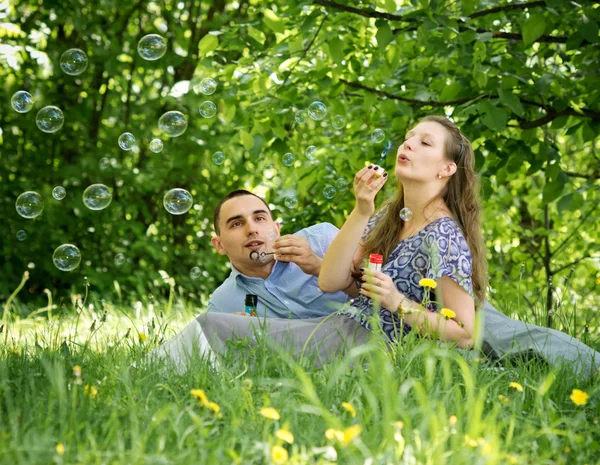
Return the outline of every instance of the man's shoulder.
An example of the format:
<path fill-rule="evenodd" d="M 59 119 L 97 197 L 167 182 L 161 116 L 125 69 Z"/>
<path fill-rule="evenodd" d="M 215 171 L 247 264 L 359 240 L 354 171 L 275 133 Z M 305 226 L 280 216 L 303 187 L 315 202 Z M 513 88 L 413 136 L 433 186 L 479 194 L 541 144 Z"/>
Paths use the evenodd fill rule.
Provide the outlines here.
<path fill-rule="evenodd" d="M 222 284 L 213 291 L 211 296 L 211 300 L 227 297 L 232 291 L 235 287 L 235 279 L 232 272 L 228 277 L 224 280 Z"/>
<path fill-rule="evenodd" d="M 305 237 L 331 233 L 337 234 L 339 230 L 337 227 L 332 224 L 327 222 L 322 222 L 324 223 L 319 223 L 300 230 L 294 234 L 297 235 L 305 236 Z"/>

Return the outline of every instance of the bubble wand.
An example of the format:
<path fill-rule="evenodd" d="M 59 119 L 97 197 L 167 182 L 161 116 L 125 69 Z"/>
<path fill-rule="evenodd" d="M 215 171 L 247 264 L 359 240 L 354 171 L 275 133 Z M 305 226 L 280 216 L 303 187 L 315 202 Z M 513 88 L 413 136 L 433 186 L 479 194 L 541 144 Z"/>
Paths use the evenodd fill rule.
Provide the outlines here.
<path fill-rule="evenodd" d="M 381 165 L 384 160 L 384 159 L 388 152 L 389 151 L 391 150 L 392 146 L 393 145 L 391 140 L 388 140 L 382 152 L 378 163 L 377 164 L 378 166 L 382 166 Z"/>
<path fill-rule="evenodd" d="M 254 251 L 250 252 L 250 259 L 253 261 L 258 261 L 262 259 L 266 256 L 275 254 L 275 252 L 263 252 L 259 253 L 258 251 Z"/>

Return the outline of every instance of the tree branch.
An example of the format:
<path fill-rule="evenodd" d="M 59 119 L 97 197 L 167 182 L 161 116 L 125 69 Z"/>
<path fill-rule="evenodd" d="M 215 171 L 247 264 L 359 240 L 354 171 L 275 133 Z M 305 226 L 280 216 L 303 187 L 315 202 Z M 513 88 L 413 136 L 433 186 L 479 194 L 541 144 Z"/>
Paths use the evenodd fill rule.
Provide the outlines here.
<path fill-rule="evenodd" d="M 585 256 L 571 262 L 557 269 L 552 271 L 553 275 L 554 275 L 560 272 L 565 269 L 577 264 L 578 263 L 586 259 L 591 258 L 591 256 L 589 255 L 585 255 Z"/>
<path fill-rule="evenodd" d="M 571 177 L 580 178 L 591 180 L 593 180 L 600 179 L 600 171 L 597 170 L 590 174 L 577 173 L 569 171 L 564 171 L 563 169 L 563 172 L 567 175 Z"/>
<path fill-rule="evenodd" d="M 512 4 L 496 7 L 478 11 L 467 16 L 472 19 L 485 16 L 490 14 L 494 14 L 500 12 L 512 11 L 513 10 L 531 8 L 539 6 L 546 6 L 545 1 L 532 1 L 534 2 L 518 3 Z"/>
<path fill-rule="evenodd" d="M 334 8 L 343 11 L 359 15 L 364 17 L 371 18 L 385 19 L 390 21 L 411 22 L 418 22 L 417 18 L 406 18 L 401 15 L 397 15 L 388 13 L 380 12 L 370 8 L 361 9 L 341 4 L 331 0 L 313 0 L 313 3 L 326 7 Z"/>
<path fill-rule="evenodd" d="M 557 254 L 563 247 L 572 237 L 576 235 L 577 231 L 581 228 L 586 221 L 597 208 L 598 208 L 599 204 L 597 202 L 590 210 L 587 214 L 581 221 L 580 223 L 570 235 L 554 250 L 553 254 L 556 256 Z"/>

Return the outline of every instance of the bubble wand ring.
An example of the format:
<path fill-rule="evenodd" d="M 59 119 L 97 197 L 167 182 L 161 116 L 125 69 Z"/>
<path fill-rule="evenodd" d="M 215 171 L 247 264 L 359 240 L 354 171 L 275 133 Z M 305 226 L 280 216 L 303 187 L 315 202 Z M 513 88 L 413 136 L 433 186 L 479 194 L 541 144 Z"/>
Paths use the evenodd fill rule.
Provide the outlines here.
<path fill-rule="evenodd" d="M 272 255 L 276 253 L 274 252 L 259 252 L 255 250 L 253 251 L 251 251 L 249 256 L 252 261 L 259 261 L 267 255 Z"/>

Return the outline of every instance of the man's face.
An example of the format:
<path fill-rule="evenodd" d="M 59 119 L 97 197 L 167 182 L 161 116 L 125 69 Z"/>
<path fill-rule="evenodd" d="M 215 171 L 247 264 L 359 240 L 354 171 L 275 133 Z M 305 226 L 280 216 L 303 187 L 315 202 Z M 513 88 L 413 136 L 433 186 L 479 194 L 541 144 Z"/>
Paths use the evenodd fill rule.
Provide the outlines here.
<path fill-rule="evenodd" d="M 268 266 L 273 259 L 273 255 L 265 256 L 266 260 L 254 261 L 250 258 L 251 251 L 264 252 L 273 252 L 273 243 L 279 236 L 280 225 L 274 222 L 264 203 L 259 198 L 249 195 L 231 198 L 222 205 L 219 217 L 219 223 L 220 235 L 212 238 L 212 243 L 221 255 L 227 255 L 235 267 L 244 274 L 248 274 L 246 269 Z"/>

